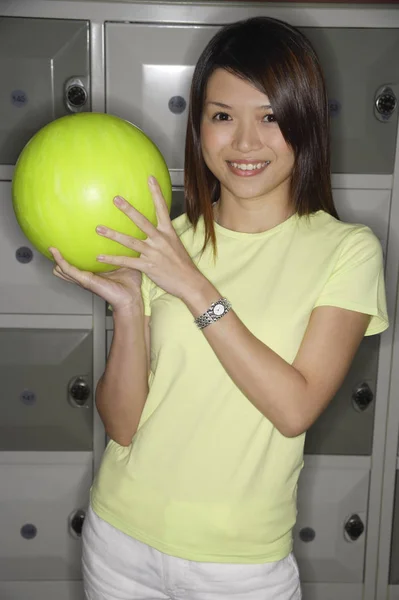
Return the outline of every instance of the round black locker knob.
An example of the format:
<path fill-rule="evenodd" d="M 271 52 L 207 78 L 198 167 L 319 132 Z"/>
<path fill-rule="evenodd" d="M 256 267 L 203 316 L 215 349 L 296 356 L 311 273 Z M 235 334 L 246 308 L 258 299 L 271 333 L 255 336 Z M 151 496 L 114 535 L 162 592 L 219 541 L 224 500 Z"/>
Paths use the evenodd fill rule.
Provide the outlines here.
<path fill-rule="evenodd" d="M 354 388 L 352 394 L 352 398 L 353 404 L 356 410 L 361 411 L 366 410 L 373 401 L 374 397 L 373 392 L 370 387 L 365 381 Z"/>
<path fill-rule="evenodd" d="M 70 527 L 75 537 L 81 537 L 85 518 L 85 511 L 80 509 L 79 508 L 72 516 L 70 520 Z"/>
<path fill-rule="evenodd" d="M 37 534 L 37 529 L 35 525 L 30 523 L 26 523 L 28 524 L 25 524 L 21 527 L 20 532 L 21 536 L 25 539 L 30 540 L 35 538 Z"/>
<path fill-rule="evenodd" d="M 300 540 L 306 543 L 308 543 L 314 541 L 316 534 L 315 530 L 309 527 L 305 527 L 300 530 L 299 535 Z"/>
<path fill-rule="evenodd" d="M 69 395 L 73 405 L 78 407 L 82 407 L 86 405 L 91 393 L 90 387 L 87 382 L 83 377 L 76 377 L 71 383 L 69 387 Z"/>
<path fill-rule="evenodd" d="M 347 535 L 351 541 L 355 541 L 364 533 L 365 527 L 361 519 L 358 514 L 353 514 L 346 522 L 344 528 Z"/>
<path fill-rule="evenodd" d="M 33 260 L 34 254 L 33 256 L 33 251 L 28 247 L 20 247 L 15 251 L 15 256 L 18 262 L 25 264 L 29 263 Z"/>

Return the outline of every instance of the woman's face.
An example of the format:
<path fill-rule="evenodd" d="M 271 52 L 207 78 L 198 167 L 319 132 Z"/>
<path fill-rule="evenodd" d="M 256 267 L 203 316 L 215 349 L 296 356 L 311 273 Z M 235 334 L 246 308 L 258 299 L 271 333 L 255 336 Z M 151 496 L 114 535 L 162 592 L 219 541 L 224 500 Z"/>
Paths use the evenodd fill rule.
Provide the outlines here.
<path fill-rule="evenodd" d="M 205 163 L 221 184 L 221 196 L 228 195 L 241 199 L 247 199 L 263 197 L 287 204 L 290 202 L 290 180 L 294 162 L 294 153 L 284 140 L 274 116 L 267 96 L 245 81 L 223 69 L 218 69 L 213 73 L 208 82 L 201 124 L 201 146 Z"/>

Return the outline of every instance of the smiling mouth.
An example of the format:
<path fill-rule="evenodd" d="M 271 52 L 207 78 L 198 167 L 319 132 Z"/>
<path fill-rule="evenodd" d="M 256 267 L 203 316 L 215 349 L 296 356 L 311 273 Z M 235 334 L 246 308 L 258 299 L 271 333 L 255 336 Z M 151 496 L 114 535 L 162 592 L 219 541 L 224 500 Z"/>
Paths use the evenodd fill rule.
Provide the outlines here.
<path fill-rule="evenodd" d="M 244 162 L 246 163 L 240 162 L 239 163 L 232 161 L 226 161 L 229 167 L 230 171 L 237 175 L 244 176 L 256 175 L 264 171 L 271 161 L 253 162 L 254 163 Z"/>

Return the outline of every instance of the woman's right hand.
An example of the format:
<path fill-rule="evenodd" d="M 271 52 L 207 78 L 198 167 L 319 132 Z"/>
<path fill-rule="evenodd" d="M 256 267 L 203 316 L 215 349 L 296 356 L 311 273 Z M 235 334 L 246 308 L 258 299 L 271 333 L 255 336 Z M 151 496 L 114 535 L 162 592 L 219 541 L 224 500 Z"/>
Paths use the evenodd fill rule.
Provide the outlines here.
<path fill-rule="evenodd" d="M 65 281 L 76 284 L 85 289 L 92 292 L 100 297 L 112 306 L 114 312 L 127 312 L 142 304 L 141 289 L 141 284 L 142 276 L 141 272 L 133 269 L 123 267 L 110 272 L 97 274 L 87 271 L 82 271 L 67 262 L 56 248 L 49 248 L 50 251 L 55 261 L 56 265 L 53 270 L 53 274 L 59 278 Z"/>

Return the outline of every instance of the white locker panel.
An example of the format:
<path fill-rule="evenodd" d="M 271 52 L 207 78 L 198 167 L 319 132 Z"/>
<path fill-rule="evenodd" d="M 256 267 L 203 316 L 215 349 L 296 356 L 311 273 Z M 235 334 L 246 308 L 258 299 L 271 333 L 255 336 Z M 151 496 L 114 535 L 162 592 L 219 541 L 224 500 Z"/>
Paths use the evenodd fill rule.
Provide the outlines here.
<path fill-rule="evenodd" d="M 294 550 L 298 561 L 302 582 L 307 583 L 363 583 L 363 577 L 367 520 L 369 480 L 369 470 L 365 468 L 321 467 L 305 467 L 301 474 L 298 489 L 298 517 L 294 532 Z"/>
<path fill-rule="evenodd" d="M 36 463 L 8 462 L 0 456 L 0 526 L 3 538 L 8 543 L 0 545 L 0 581 L 75 580 L 81 579 L 81 544 L 79 532 L 81 523 L 78 511 L 83 511 L 87 509 L 89 489 L 92 479 L 92 462 L 89 454 L 86 461 L 65 463 L 41 464 L 39 456 Z"/>
<path fill-rule="evenodd" d="M 11 197 L 11 183 L 7 181 L 0 181 L 0 313 L 13 314 L 38 314 L 87 315 L 92 314 L 92 295 L 75 285 L 69 284 L 56 278 L 52 273 L 53 263 L 37 252 L 21 231 L 14 214 Z"/>

